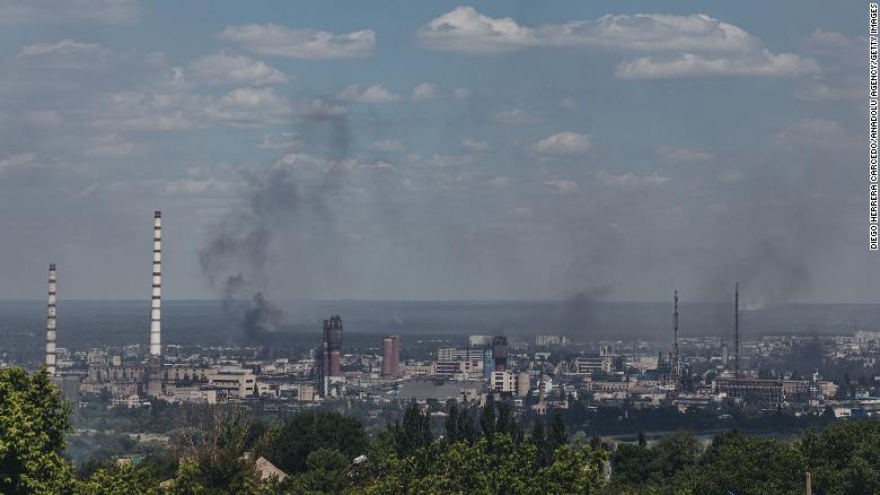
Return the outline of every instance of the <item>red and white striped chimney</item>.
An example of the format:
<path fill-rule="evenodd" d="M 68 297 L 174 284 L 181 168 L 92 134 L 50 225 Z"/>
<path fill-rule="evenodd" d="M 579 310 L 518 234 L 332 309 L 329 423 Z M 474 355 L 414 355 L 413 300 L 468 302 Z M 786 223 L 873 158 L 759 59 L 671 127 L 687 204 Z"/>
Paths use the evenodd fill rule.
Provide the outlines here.
<path fill-rule="evenodd" d="M 51 376 L 56 376 L 56 263 L 49 263 L 49 270 L 48 298 L 47 311 L 46 359 L 45 361 L 48 372 Z"/>
<path fill-rule="evenodd" d="M 153 259 L 152 276 L 151 309 L 150 338 L 150 359 L 157 360 L 161 358 L 161 211 L 154 211 Z"/>

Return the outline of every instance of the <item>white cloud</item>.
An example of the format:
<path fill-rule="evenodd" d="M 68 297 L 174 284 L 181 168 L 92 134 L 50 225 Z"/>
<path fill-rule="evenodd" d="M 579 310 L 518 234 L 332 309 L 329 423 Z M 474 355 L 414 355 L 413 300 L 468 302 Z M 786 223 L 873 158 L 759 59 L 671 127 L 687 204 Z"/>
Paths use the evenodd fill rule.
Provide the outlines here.
<path fill-rule="evenodd" d="M 362 91 L 358 85 L 350 85 L 344 88 L 337 96 L 338 99 L 345 101 L 356 101 L 366 103 L 383 103 L 399 101 L 400 97 L 398 95 L 391 93 L 381 84 L 377 84 L 367 88 Z"/>
<path fill-rule="evenodd" d="M 738 27 L 703 14 L 686 15 L 639 14 L 627 15 L 606 15 L 593 20 L 576 20 L 561 24 L 551 24 L 533 28 L 522 26 L 510 18 L 492 18 L 479 13 L 473 7 L 461 6 L 429 22 L 418 31 L 417 35 L 424 47 L 435 50 L 477 54 L 502 53 L 532 47 L 582 47 L 618 51 L 658 52 L 669 56 L 639 58 L 619 64 L 615 76 L 625 79 L 661 79 L 712 75 L 717 76 L 754 76 L 775 77 L 805 74 L 818 70 L 818 65 L 811 59 L 788 53 L 775 54 L 766 49 L 761 40 Z"/>
<path fill-rule="evenodd" d="M 138 21 L 144 10 L 137 0 L 0 0 L 0 24 L 41 23 L 63 23 L 90 22 L 110 24 L 130 24 Z"/>
<path fill-rule="evenodd" d="M 466 88 L 456 88 L 453 92 L 453 98 L 456 99 L 460 100 L 468 98 L 471 94 L 470 90 Z"/>
<path fill-rule="evenodd" d="M 430 83 L 423 83 L 416 85 L 413 91 L 412 100 L 426 100 L 433 99 L 439 96 L 439 88 L 436 84 Z"/>
<path fill-rule="evenodd" d="M 30 110 L 22 112 L 22 119 L 28 124 L 42 127 L 55 125 L 62 122 L 60 115 L 54 110 Z"/>
<path fill-rule="evenodd" d="M 417 34 L 424 47 L 436 50 L 478 54 L 507 52 L 533 46 L 588 46 L 622 50 L 657 51 L 715 51 L 736 52 L 751 51 L 762 47 L 761 41 L 740 28 L 702 14 L 684 16 L 655 14 L 607 15 L 594 20 L 579 20 L 536 28 L 523 27 L 511 18 L 492 18 L 479 13 L 473 7 L 461 6 L 431 21 L 420 29 Z"/>
<path fill-rule="evenodd" d="M 664 184 L 670 182 L 671 178 L 655 175 L 638 175 L 633 173 L 629 173 L 617 175 L 611 174 L 605 171 L 600 171 L 596 176 L 596 180 L 608 186 L 617 186 L 621 187 L 634 186 L 651 186 Z"/>
<path fill-rule="evenodd" d="M 686 163 L 709 162 L 714 161 L 715 157 L 710 153 L 698 149 L 682 148 L 662 147 L 657 150 L 657 155 L 662 163 Z"/>
<path fill-rule="evenodd" d="M 856 48 L 861 45 L 857 40 L 846 36 L 837 31 L 827 31 L 820 28 L 816 28 L 807 39 L 808 44 L 812 47 L 820 50 L 827 49 L 849 49 Z"/>
<path fill-rule="evenodd" d="M 198 113 L 210 104 L 209 98 L 182 94 L 155 94 L 143 92 L 124 91 L 103 96 L 97 103 L 91 123 L 92 127 L 117 132 L 122 130 L 139 131 L 179 131 L 195 128 L 198 124 Z"/>
<path fill-rule="evenodd" d="M 721 56 L 713 57 L 688 53 L 669 57 L 645 57 L 623 62 L 615 70 L 615 78 L 637 80 L 713 76 L 738 76 L 783 77 L 801 75 L 818 72 L 819 65 L 812 59 L 792 54 L 773 54 L 766 50 L 757 54 L 742 56 Z"/>
<path fill-rule="evenodd" d="M 32 152 L 24 153 L 9 156 L 5 158 L 0 158 L 0 171 L 17 168 L 40 166 L 36 159 L 36 154 Z"/>
<path fill-rule="evenodd" d="M 554 156 L 571 157 L 585 154 L 591 147 L 591 136 L 574 132 L 567 131 L 558 133 L 550 136 L 534 144 L 533 148 L 536 153 L 546 156 Z"/>
<path fill-rule="evenodd" d="M 426 161 L 431 165 L 443 168 L 445 167 L 468 164 L 471 160 L 469 157 L 438 154 L 434 154 Z"/>
<path fill-rule="evenodd" d="M 466 150 L 473 152 L 484 152 L 490 150 L 490 145 L 486 141 L 476 140 L 469 138 L 465 138 L 461 143 L 461 147 Z"/>
<path fill-rule="evenodd" d="M 228 93 L 214 102 L 205 109 L 205 117 L 239 127 L 258 127 L 273 124 L 280 124 L 286 122 L 292 114 L 292 108 L 289 100 L 276 94 L 271 88 L 238 88 Z"/>
<path fill-rule="evenodd" d="M 351 58 L 361 58 L 370 55 L 375 44 L 376 34 L 371 30 L 364 30 L 341 34 L 334 34 L 329 32 L 303 29 L 290 29 L 273 24 L 249 24 L 238 26 L 230 26 L 224 29 L 219 36 L 222 39 L 239 43 L 249 50 L 264 55 L 271 55 L 311 60 Z"/>
<path fill-rule="evenodd" d="M 539 123 L 541 120 L 536 117 L 527 114 L 522 110 L 517 108 L 515 109 L 507 110 L 494 114 L 491 118 L 494 122 L 513 124 L 532 124 Z"/>
<path fill-rule="evenodd" d="M 795 90 L 794 94 L 797 99 L 808 101 L 832 101 L 853 100 L 864 98 L 867 93 L 866 88 L 860 81 L 846 78 L 838 80 L 834 80 L 817 77 L 806 83 L 799 85 Z"/>
<path fill-rule="evenodd" d="M 568 110 L 575 110 L 577 109 L 577 105 L 573 99 L 569 98 L 563 98 L 560 102 L 560 108 Z"/>
<path fill-rule="evenodd" d="M 195 81 L 210 84 L 248 84 L 257 86 L 288 83 L 288 78 L 284 73 L 260 60 L 241 55 L 237 55 L 226 52 L 221 52 L 217 54 L 200 57 L 189 64 L 188 72 Z"/>
<path fill-rule="evenodd" d="M 297 133 L 291 132 L 284 132 L 282 133 L 271 133 L 263 136 L 258 148 L 263 149 L 275 150 L 284 149 L 291 149 L 298 148 L 301 144 L 298 139 Z"/>
<path fill-rule="evenodd" d="M 578 182 L 571 180 L 548 180 L 544 181 L 544 185 L 548 186 L 554 189 L 559 192 L 566 193 L 572 192 L 576 191 L 579 187 Z"/>
<path fill-rule="evenodd" d="M 777 144 L 790 147 L 807 147 L 811 148 L 824 147 L 849 147 L 853 141 L 839 122 L 820 118 L 814 119 L 808 119 L 801 120 L 786 128 L 779 130 L 775 135 L 775 140 Z"/>
<path fill-rule="evenodd" d="M 495 53 L 511 51 L 534 44 L 534 30 L 520 26 L 510 18 L 494 19 L 479 13 L 472 7 L 462 6 L 429 22 L 418 31 L 417 36 L 425 47 L 436 50 L 470 53 Z"/>
<path fill-rule="evenodd" d="M 71 39 L 66 39 L 55 43 L 50 42 L 38 43 L 22 47 L 18 55 L 21 57 L 26 57 L 50 55 L 91 54 L 97 54 L 106 53 L 108 50 L 99 44 L 85 43 L 78 42 Z"/>
<path fill-rule="evenodd" d="M 398 152 L 403 150 L 404 148 L 403 144 L 399 141 L 394 139 L 387 139 L 376 141 L 371 145 L 371 149 L 379 151 L 388 152 Z"/>

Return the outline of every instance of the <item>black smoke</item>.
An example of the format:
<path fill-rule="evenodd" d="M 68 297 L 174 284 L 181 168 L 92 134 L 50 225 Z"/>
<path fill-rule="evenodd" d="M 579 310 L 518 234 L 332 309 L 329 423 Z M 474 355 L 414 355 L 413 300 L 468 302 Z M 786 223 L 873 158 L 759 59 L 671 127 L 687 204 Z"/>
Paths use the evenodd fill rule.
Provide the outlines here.
<path fill-rule="evenodd" d="M 244 174 L 250 188 L 239 207 L 231 211 L 212 228 L 203 247 L 199 251 L 200 268 L 207 281 L 223 299 L 223 306 L 238 332 L 231 340 L 243 339 L 248 344 L 270 345 L 273 335 L 285 326 L 287 319 L 285 312 L 278 305 L 278 298 L 269 296 L 291 285 L 285 278 L 285 267 L 291 260 L 303 266 L 317 266 L 317 271 L 297 270 L 298 279 L 294 285 L 301 290 L 292 295 L 303 297 L 311 295 L 310 288 L 320 283 L 319 276 L 332 250 L 335 220 L 331 206 L 340 191 L 344 173 L 343 163 L 347 157 L 350 135 L 345 114 L 314 113 L 304 116 L 301 123 L 306 136 L 326 157 L 316 177 L 300 178 L 295 169 L 286 168 L 282 160 L 262 170 L 252 171 Z"/>

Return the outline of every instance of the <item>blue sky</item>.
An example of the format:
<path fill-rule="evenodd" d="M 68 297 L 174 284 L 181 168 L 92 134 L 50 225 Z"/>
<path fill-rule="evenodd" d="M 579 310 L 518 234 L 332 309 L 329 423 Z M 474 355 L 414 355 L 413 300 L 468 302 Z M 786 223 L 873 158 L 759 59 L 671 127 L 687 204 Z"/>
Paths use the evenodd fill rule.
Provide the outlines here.
<path fill-rule="evenodd" d="M 724 298 L 738 279 L 750 304 L 802 301 L 876 302 L 877 260 L 866 249 L 865 101 L 866 3 L 570 2 L 265 2 L 78 0 L 73 2 L 0 0 L 0 227 L 6 234 L 0 246 L 0 299 L 40 298 L 46 262 L 57 261 L 63 296 L 73 298 L 145 298 L 149 288 L 150 221 L 154 208 L 165 211 L 165 287 L 168 298 L 219 298 L 238 274 L 244 282 L 236 297 L 263 291 L 275 299 L 567 299 L 580 293 L 613 300 L 665 300 L 674 288 L 693 301 Z"/>

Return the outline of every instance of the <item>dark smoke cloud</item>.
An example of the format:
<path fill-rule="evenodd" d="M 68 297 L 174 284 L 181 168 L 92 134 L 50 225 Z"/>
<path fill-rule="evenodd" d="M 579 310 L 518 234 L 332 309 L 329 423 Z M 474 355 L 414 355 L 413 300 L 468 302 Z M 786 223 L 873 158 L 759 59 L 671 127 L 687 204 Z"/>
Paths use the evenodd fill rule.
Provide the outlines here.
<path fill-rule="evenodd" d="M 267 170 L 248 173 L 250 190 L 240 209 L 231 212 L 216 225 L 198 254 L 203 275 L 223 299 L 223 307 L 237 323 L 245 342 L 267 345 L 270 335 L 285 324 L 286 315 L 267 294 L 284 284 L 284 271 L 279 269 L 278 254 L 306 265 L 322 258 L 320 242 L 328 240 L 314 235 L 316 225 L 323 226 L 325 232 L 333 232 L 334 219 L 329 203 L 339 191 L 343 179 L 344 167 L 338 165 L 347 158 L 350 136 L 345 114 L 314 113 L 303 117 L 304 135 L 322 149 L 330 165 L 318 181 L 298 180 L 290 170 L 276 166 Z M 296 280 L 296 285 L 304 290 L 296 295 L 305 295 L 316 280 L 308 278 Z M 300 276 L 308 271 L 297 271 Z"/>

